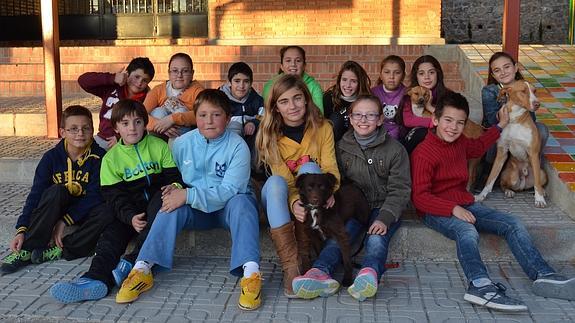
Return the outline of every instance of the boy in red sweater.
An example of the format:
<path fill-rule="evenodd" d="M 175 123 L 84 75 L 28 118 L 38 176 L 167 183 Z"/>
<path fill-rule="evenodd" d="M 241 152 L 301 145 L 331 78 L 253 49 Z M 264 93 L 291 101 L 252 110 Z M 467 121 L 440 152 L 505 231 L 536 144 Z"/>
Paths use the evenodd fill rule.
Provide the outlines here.
<path fill-rule="evenodd" d="M 526 274 L 533 280 L 533 291 L 537 295 L 571 300 L 575 300 L 575 278 L 570 279 L 558 274 L 546 263 L 533 243 L 525 227 L 515 216 L 492 209 L 475 202 L 473 195 L 465 189 L 468 178 L 467 163 L 468 158 L 478 158 L 499 138 L 499 134 L 509 121 L 508 111 L 499 110 L 499 123 L 489 129 L 476 141 L 461 135 L 469 114 L 468 102 L 461 94 L 450 92 L 438 103 L 432 119 L 435 128 L 430 130 L 424 141 L 415 149 L 411 157 L 412 189 L 412 200 L 425 225 L 456 241 L 458 259 L 469 282 L 469 286 L 464 297 L 466 301 L 493 309 L 505 311 L 524 311 L 528 309 L 522 301 L 506 296 L 504 284 L 492 282 L 481 259 L 478 247 L 479 237 L 478 232 L 487 232 L 504 237 L 515 257 Z"/>

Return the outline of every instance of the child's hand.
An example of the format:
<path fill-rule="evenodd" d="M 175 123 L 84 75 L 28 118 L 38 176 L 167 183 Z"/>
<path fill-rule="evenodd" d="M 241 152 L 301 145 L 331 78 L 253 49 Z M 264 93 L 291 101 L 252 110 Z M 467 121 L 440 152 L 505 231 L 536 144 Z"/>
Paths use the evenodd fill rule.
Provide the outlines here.
<path fill-rule="evenodd" d="M 456 206 L 455 206 L 452 212 L 453 215 L 458 218 L 464 221 L 472 224 L 476 222 L 476 218 L 474 217 L 473 213 L 458 205 Z"/>
<path fill-rule="evenodd" d="M 174 125 L 174 123 L 173 118 L 169 115 L 163 118 L 159 119 L 158 119 L 154 126 L 154 131 L 158 133 L 162 134 L 168 130 L 168 129 Z"/>
<path fill-rule="evenodd" d="M 385 235 L 387 232 L 387 227 L 382 221 L 376 220 L 375 220 L 370 227 L 367 232 L 368 234 L 375 235 Z"/>
<path fill-rule="evenodd" d="M 169 137 L 170 138 L 176 138 L 180 135 L 179 132 L 179 126 L 174 125 L 164 132 L 163 134 Z"/>
<path fill-rule="evenodd" d="M 170 194 L 173 190 L 177 189 L 177 187 L 171 184 L 170 185 L 166 185 L 162 187 L 161 188 L 162 193 L 162 197 Z"/>
<path fill-rule="evenodd" d="M 168 213 L 182 206 L 186 203 L 187 197 L 187 189 L 174 189 L 168 194 L 162 196 L 163 203 L 160 211 L 166 212 Z"/>
<path fill-rule="evenodd" d="M 292 208 L 295 218 L 299 221 L 303 223 L 304 222 L 306 218 L 306 214 L 305 209 L 303 205 L 299 199 L 293 202 Z"/>
<path fill-rule="evenodd" d="M 10 244 L 10 250 L 13 251 L 17 252 L 21 250 L 22 245 L 24 241 L 24 233 L 18 233 L 13 239 Z"/>
<path fill-rule="evenodd" d="M 63 242 L 65 223 L 61 220 L 59 220 L 54 227 L 52 237 L 55 243 L 59 248 L 63 248 L 64 247 Z"/>
<path fill-rule="evenodd" d="M 244 125 L 244 135 L 249 136 L 254 134 L 256 128 L 254 123 L 253 122 L 249 122 Z"/>
<path fill-rule="evenodd" d="M 136 232 L 141 232 L 144 228 L 146 226 L 147 222 L 145 219 L 144 221 L 145 213 L 141 213 L 133 216 L 131 221 L 132 223 L 132 225 Z"/>
<path fill-rule="evenodd" d="M 120 86 L 122 86 L 126 84 L 128 77 L 128 72 L 124 70 L 124 71 L 116 73 L 114 78 L 114 82 Z"/>
<path fill-rule="evenodd" d="M 333 207 L 335 203 L 335 199 L 333 195 L 333 193 L 328 199 L 326 202 L 325 206 L 323 207 L 328 208 L 329 208 Z"/>
<path fill-rule="evenodd" d="M 117 138 L 114 136 L 107 138 L 107 145 L 108 149 L 112 148 L 117 142 Z"/>

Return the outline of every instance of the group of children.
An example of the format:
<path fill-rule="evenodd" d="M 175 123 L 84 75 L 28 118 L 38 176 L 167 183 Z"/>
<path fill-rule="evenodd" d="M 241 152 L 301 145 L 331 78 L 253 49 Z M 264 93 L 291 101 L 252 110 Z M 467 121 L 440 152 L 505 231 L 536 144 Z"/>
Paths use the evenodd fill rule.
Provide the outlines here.
<path fill-rule="evenodd" d="M 270 233 L 284 272 L 284 295 L 307 299 L 335 294 L 340 286 L 332 276 L 342 258 L 336 242 L 329 239 L 309 269 L 305 264 L 311 260 L 297 248 L 303 230 L 296 230 L 307 218 L 294 181 L 302 173 L 332 173 L 339 182 L 345 180 L 361 188 L 372 210 L 367 228 L 352 218 L 344 225 L 352 243 L 363 240 L 365 248 L 361 268 L 347 292 L 359 302 L 375 295 L 385 269 L 390 240 L 401 224 L 401 215 L 411 199 L 425 225 L 456 241 L 457 255 L 470 284 L 463 299 L 492 309 L 514 311 L 527 310 L 523 302 L 505 295 L 505 286 L 491 281 L 478 252 L 478 232 L 490 232 L 504 237 L 527 275 L 534 281 L 533 290 L 537 295 L 575 300 L 575 280 L 556 273 L 540 256 L 524 226 L 513 216 L 478 204 L 467 190 L 467 159 L 480 157 L 494 145 L 510 118 L 489 95 L 521 78 L 515 61 L 505 53 L 496 53 L 490 63 L 490 84 L 484 88 L 484 124 L 490 128 L 478 139 L 472 140 L 461 135 L 470 111 L 466 98 L 445 88 L 440 62 L 428 55 L 416 59 L 411 70 L 409 86 L 426 86 L 432 94 L 428 109 L 433 112 L 432 117 L 416 117 L 412 112 L 409 99 L 405 95 L 405 62 L 396 55 L 387 56 L 380 65 L 380 77 L 372 89 L 366 71 L 355 61 L 344 62 L 331 89 L 322 94 L 320 85 L 305 72 L 305 52 L 300 46 L 288 46 L 281 49 L 280 73 L 265 85 L 262 99 L 252 87 L 253 73 L 247 63 L 235 63 L 229 69 L 228 82 L 218 89 L 203 89 L 193 78 L 193 62 L 187 54 L 177 53 L 169 61 L 169 80 L 148 92 L 148 85 L 154 76 L 154 67 L 147 58 L 134 58 L 124 73 L 85 73 L 78 81 L 85 90 L 102 98 L 99 131 L 95 137 L 89 110 L 75 105 L 65 110 L 60 128 L 61 142 L 45 154 L 37 168 L 32 189 L 16 227 L 17 233 L 10 246 L 12 253 L 2 260 L 1 274 L 11 273 L 28 264 L 64 258 L 69 259 L 94 255 L 89 270 L 75 281 L 56 283 L 50 290 L 55 299 L 67 303 L 104 298 L 114 286 L 120 287 L 115 299 L 119 303 L 132 302 L 153 286 L 153 272 L 172 269 L 176 237 L 182 230 L 203 230 L 218 227 L 229 229 L 232 238 L 230 273 L 241 277 L 240 309 L 255 310 L 262 304 L 261 290 L 258 203 L 249 183 L 253 168 L 266 175 L 260 198 L 270 226 Z M 80 224 L 77 232 L 64 236 L 65 225 Z M 125 256 L 126 248 L 135 237 L 134 249 Z M 324 207 L 334 206 L 333 195 Z"/>

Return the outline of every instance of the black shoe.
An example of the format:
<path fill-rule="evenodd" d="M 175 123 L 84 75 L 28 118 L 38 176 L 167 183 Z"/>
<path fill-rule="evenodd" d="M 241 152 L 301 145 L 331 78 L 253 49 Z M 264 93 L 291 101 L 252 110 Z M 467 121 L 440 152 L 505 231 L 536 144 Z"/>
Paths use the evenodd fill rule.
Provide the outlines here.
<path fill-rule="evenodd" d="M 575 278 L 568 278 L 562 275 L 555 273 L 540 276 L 533 283 L 533 291 L 536 295 L 545 297 L 562 299 L 571 300 L 571 301 L 575 300 Z"/>
<path fill-rule="evenodd" d="M 56 246 L 49 247 L 38 249 L 34 249 L 31 254 L 31 262 L 35 264 L 40 264 L 49 261 L 53 261 L 58 260 L 61 258 L 63 251 L 60 247 Z"/>
<path fill-rule="evenodd" d="M 0 274 L 2 275 L 9 274 L 15 272 L 21 268 L 31 263 L 31 252 L 24 250 L 18 251 L 20 252 L 15 251 L 10 254 L 3 259 L 0 268 Z"/>
<path fill-rule="evenodd" d="M 520 311 L 527 311 L 527 306 L 522 301 L 509 297 L 505 295 L 506 287 L 500 283 L 496 283 L 481 287 L 475 287 L 471 282 L 468 289 L 464 296 L 464 300 L 477 305 L 484 306 L 491 309 L 503 311 L 511 311 L 515 312 Z"/>

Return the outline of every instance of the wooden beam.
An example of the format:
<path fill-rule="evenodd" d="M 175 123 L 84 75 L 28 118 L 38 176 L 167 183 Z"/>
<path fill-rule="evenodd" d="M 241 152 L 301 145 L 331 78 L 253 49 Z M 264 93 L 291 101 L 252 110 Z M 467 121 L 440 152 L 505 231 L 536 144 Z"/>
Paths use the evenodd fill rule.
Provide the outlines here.
<path fill-rule="evenodd" d="M 503 51 L 509 54 L 518 62 L 519 47 L 520 25 L 520 0 L 504 0 L 503 27 L 503 33 L 502 37 L 503 41 Z"/>
<path fill-rule="evenodd" d="M 44 82 L 46 106 L 47 134 L 48 138 L 58 138 L 58 129 L 62 111 L 61 77 L 60 70 L 59 39 L 58 12 L 58 0 L 41 0 L 41 15 L 43 44 L 44 64 Z"/>

